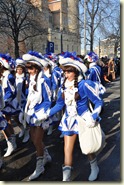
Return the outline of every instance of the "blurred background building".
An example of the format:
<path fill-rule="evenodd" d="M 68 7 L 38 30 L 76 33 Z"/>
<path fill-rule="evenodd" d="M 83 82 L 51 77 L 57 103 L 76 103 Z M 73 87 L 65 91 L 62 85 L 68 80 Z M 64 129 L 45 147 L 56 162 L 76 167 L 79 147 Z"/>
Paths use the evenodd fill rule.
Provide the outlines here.
<path fill-rule="evenodd" d="M 116 56 L 120 58 L 120 45 L 115 38 L 111 38 L 111 37 L 109 38 L 105 38 L 107 39 L 100 40 L 99 45 L 100 46 L 98 46 L 93 50 L 101 57 L 105 57 L 107 56 L 108 58 L 112 57 L 114 58 Z"/>

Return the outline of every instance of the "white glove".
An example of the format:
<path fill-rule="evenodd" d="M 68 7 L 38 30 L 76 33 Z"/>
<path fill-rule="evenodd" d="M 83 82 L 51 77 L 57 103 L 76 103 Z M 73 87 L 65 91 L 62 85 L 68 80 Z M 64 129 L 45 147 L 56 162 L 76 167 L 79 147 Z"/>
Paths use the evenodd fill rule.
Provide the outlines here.
<path fill-rule="evenodd" d="M 84 113 L 82 117 L 86 126 L 86 127 L 93 128 L 94 127 L 96 122 L 93 118 L 91 113 L 89 111 L 85 113 Z"/>
<path fill-rule="evenodd" d="M 86 126 L 89 128 L 93 128 L 94 127 L 96 122 L 94 121 L 96 120 L 91 120 L 93 121 L 86 122 Z"/>
<path fill-rule="evenodd" d="M 42 121 L 47 119 L 48 117 L 49 116 L 45 113 L 40 116 L 40 120 L 42 120 Z"/>
<path fill-rule="evenodd" d="M 35 124 L 39 124 L 40 123 L 48 118 L 48 115 L 45 113 L 41 115 L 40 118 L 36 120 Z"/>
<path fill-rule="evenodd" d="M 35 101 L 32 101 L 29 106 L 29 109 L 33 109 L 35 107 L 36 103 Z"/>

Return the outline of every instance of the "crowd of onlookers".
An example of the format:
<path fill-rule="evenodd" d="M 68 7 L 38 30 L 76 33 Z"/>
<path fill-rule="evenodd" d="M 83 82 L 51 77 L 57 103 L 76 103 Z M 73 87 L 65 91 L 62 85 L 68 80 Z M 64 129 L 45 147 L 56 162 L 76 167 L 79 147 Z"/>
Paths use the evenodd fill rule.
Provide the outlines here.
<path fill-rule="evenodd" d="M 103 63 L 103 67 L 102 65 L 103 69 L 103 73 L 105 82 L 110 82 L 116 79 L 117 76 L 120 76 L 120 58 L 116 57 L 115 58 L 111 57 L 111 58 L 106 57 L 102 57 L 101 60 Z"/>

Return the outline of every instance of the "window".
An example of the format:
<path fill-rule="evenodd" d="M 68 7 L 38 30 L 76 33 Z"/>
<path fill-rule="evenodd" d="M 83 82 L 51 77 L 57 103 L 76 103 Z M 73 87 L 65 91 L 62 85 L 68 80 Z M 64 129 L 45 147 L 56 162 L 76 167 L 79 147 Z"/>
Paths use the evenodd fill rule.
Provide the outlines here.
<path fill-rule="evenodd" d="M 58 50 L 58 45 L 55 45 L 55 50 Z"/>

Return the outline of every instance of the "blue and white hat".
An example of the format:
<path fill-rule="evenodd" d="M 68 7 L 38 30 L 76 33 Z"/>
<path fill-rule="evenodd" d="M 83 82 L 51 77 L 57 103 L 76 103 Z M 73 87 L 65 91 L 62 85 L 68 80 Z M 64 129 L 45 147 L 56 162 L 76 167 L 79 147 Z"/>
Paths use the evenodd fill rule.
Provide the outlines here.
<path fill-rule="evenodd" d="M 90 51 L 92 52 L 90 52 L 86 55 L 84 59 L 85 59 L 89 62 L 92 63 L 93 62 L 97 62 L 99 59 L 98 55 L 94 52 Z"/>
<path fill-rule="evenodd" d="M 15 62 L 16 62 L 16 67 L 20 66 L 25 67 L 26 62 L 21 58 L 17 58 Z"/>
<path fill-rule="evenodd" d="M 59 59 L 57 55 L 53 53 L 46 53 L 44 56 L 45 58 L 49 63 L 52 67 L 53 68 L 57 66 L 56 60 L 57 61 Z"/>
<path fill-rule="evenodd" d="M 23 55 L 22 58 L 24 61 L 36 64 L 41 67 L 44 67 L 48 65 L 48 63 L 42 55 L 42 54 L 35 51 L 29 51 L 28 53 Z"/>
<path fill-rule="evenodd" d="M 15 68 L 15 60 L 8 54 L 0 54 L 0 61 L 1 65 L 5 67 L 6 69 L 10 70 L 14 70 Z"/>
<path fill-rule="evenodd" d="M 83 62 L 80 62 L 80 59 L 77 57 L 75 52 L 73 53 L 66 51 L 68 52 L 66 52 L 63 54 L 59 56 L 59 61 L 60 65 L 65 66 L 72 66 L 75 67 L 82 75 L 82 73 L 85 74 L 87 70 L 87 68 Z"/>

